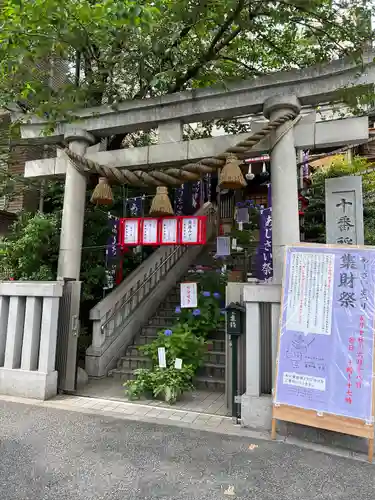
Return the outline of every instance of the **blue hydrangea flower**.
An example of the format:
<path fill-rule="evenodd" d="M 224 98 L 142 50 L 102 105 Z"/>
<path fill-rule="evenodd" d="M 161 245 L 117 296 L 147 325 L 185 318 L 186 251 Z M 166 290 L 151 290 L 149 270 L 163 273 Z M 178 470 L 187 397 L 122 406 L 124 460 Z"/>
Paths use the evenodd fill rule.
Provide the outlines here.
<path fill-rule="evenodd" d="M 192 313 L 193 315 L 194 316 L 199 316 L 201 313 L 200 309 L 194 309 Z"/>
<path fill-rule="evenodd" d="M 208 291 L 203 291 L 202 294 L 204 297 L 210 297 L 211 293 Z"/>
<path fill-rule="evenodd" d="M 172 330 L 168 329 L 164 331 L 164 334 L 167 336 L 171 336 L 172 334 Z"/>
<path fill-rule="evenodd" d="M 175 309 L 175 313 L 180 314 L 181 312 L 181 307 L 179 306 L 178 305 Z"/>
<path fill-rule="evenodd" d="M 219 299 L 221 297 L 220 293 L 216 292 L 214 292 L 213 295 L 214 298 Z"/>

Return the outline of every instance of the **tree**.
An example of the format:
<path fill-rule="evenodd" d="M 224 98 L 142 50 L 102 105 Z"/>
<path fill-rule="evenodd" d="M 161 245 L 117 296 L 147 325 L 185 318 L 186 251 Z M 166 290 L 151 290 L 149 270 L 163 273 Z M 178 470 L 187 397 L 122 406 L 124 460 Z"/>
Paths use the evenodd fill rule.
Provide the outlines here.
<path fill-rule="evenodd" d="M 124 99 L 143 98 L 226 82 L 231 79 L 252 78 L 274 71 L 307 66 L 357 52 L 371 36 L 364 14 L 363 0 L 277 0 L 156 0 L 152 2 L 145 0 L 66 0 L 62 3 L 51 0 L 3 0 L 0 15 L 0 105 L 7 106 L 17 101 L 27 114 L 31 112 L 50 119 L 51 123 L 80 107 L 107 103 L 113 106 Z M 61 59 L 68 62 L 69 81 L 62 82 Z M 52 58 L 60 72 L 51 80 L 51 67 L 47 62 Z M 122 138 L 116 138 L 116 145 L 121 144 Z"/>
<path fill-rule="evenodd" d="M 351 164 L 342 159 L 336 159 L 330 168 L 326 169 L 318 169 L 313 175 L 311 188 L 305 193 L 309 201 L 309 205 L 305 211 L 304 222 L 305 237 L 306 241 L 317 243 L 326 243 L 325 222 L 325 179 L 351 175 L 362 175 L 362 182 L 364 209 L 364 218 L 365 244 L 370 245 L 375 245 L 375 171 L 367 160 L 359 157 L 353 159 Z"/>
<path fill-rule="evenodd" d="M 60 181 L 49 183 L 46 187 L 44 207 L 44 213 L 20 213 L 8 236 L 0 244 L 0 280 L 55 280 L 57 275 L 57 269 L 64 184 Z M 105 249 L 110 233 L 110 228 L 108 222 L 108 215 L 106 211 L 94 206 L 87 199 L 85 214 L 81 271 L 81 279 L 83 283 L 82 296 L 87 311 L 95 303 L 103 297 L 103 288 L 105 281 Z M 129 256 L 124 263 L 124 272 L 133 270 L 138 264 L 138 260 Z M 122 198 L 118 196 L 118 201 L 111 211 L 115 215 L 122 215 L 121 210 Z"/>

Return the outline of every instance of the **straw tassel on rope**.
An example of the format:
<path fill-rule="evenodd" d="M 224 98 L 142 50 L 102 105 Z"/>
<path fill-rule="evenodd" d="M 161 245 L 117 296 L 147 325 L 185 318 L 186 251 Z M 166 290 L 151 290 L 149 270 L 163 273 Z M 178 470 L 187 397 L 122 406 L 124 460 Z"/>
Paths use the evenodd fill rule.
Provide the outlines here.
<path fill-rule="evenodd" d="M 149 213 L 153 216 L 163 216 L 174 215 L 172 205 L 168 195 L 168 191 L 167 187 L 162 186 L 158 186 L 156 190 L 156 194 L 152 201 L 151 208 Z"/>
<path fill-rule="evenodd" d="M 75 168 L 83 174 L 94 173 L 101 175 L 99 176 L 109 178 L 111 182 L 115 182 L 121 184 L 128 184 L 143 187 L 153 185 L 160 186 L 160 184 L 165 185 L 177 186 L 186 181 L 190 181 L 199 180 L 202 174 L 206 174 L 215 173 L 220 167 L 225 173 L 222 180 L 229 182 L 225 188 L 238 189 L 245 186 L 246 182 L 243 177 L 241 171 L 242 180 L 239 174 L 240 169 L 239 165 L 241 162 L 236 157 L 245 158 L 253 146 L 269 135 L 270 132 L 286 122 L 295 119 L 290 125 L 290 128 L 296 124 L 301 115 L 296 118 L 294 113 L 288 113 L 270 122 L 258 132 L 248 137 L 248 138 L 229 148 L 223 153 L 211 158 L 205 158 L 196 163 L 189 163 L 179 168 L 168 168 L 162 171 L 150 170 L 146 171 L 138 170 L 121 169 L 114 167 L 100 164 L 87 158 L 81 156 L 66 148 L 64 150 L 71 160 Z M 229 187 L 231 176 L 229 175 L 231 171 L 236 174 L 233 177 L 235 187 Z M 226 163 L 233 163 L 237 162 L 237 169 L 234 164 L 229 167 Z M 277 140 L 280 140 L 284 133 L 279 136 Z M 228 161 L 232 154 L 232 161 Z"/>
<path fill-rule="evenodd" d="M 240 189 L 246 186 L 247 184 L 243 176 L 240 166 L 239 165 L 243 162 L 240 160 L 238 160 L 236 156 L 230 153 L 227 157 L 226 162 L 220 173 L 219 182 L 220 188 L 225 189 Z"/>
<path fill-rule="evenodd" d="M 113 195 L 112 190 L 110 186 L 106 177 L 100 177 L 98 183 L 93 192 L 91 198 L 91 202 L 98 205 L 111 205 L 113 202 Z"/>

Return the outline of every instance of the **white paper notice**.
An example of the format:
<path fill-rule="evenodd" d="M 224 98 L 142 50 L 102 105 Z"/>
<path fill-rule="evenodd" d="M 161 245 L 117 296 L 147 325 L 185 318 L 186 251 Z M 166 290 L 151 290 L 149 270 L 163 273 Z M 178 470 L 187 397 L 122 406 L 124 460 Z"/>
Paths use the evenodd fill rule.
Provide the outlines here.
<path fill-rule="evenodd" d="M 178 370 L 182 369 L 182 359 L 178 358 L 176 358 L 175 361 L 175 369 L 180 369 Z"/>
<path fill-rule="evenodd" d="M 309 389 L 313 389 L 318 390 L 324 392 L 326 389 L 326 379 L 321 377 L 312 376 L 306 375 L 302 375 L 298 373 L 288 372 L 283 372 L 283 384 L 306 388 Z"/>
<path fill-rule="evenodd" d="M 177 242 L 177 219 L 171 218 L 167 218 L 162 220 L 162 243 L 167 244 L 176 244 Z"/>
<path fill-rule="evenodd" d="M 143 224 L 143 229 L 142 240 L 143 244 L 157 244 L 158 240 L 158 220 L 156 219 L 144 219 Z"/>
<path fill-rule="evenodd" d="M 197 295 L 197 283 L 193 282 L 187 283 L 181 283 L 180 288 L 180 304 L 181 308 L 196 308 L 198 304 L 197 303 L 198 300 Z"/>
<path fill-rule="evenodd" d="M 230 237 L 224 236 L 219 236 L 221 237 L 217 237 L 217 245 L 216 254 L 219 256 L 228 256 L 231 254 L 230 251 Z"/>
<path fill-rule="evenodd" d="M 133 245 L 138 243 L 139 236 L 138 231 L 138 220 L 125 220 L 124 223 L 124 244 L 127 245 Z"/>
<path fill-rule="evenodd" d="M 158 355 L 159 367 L 164 368 L 166 368 L 166 352 L 164 347 L 160 347 L 159 349 L 158 347 Z"/>
<path fill-rule="evenodd" d="M 318 334 L 331 335 L 333 291 L 334 254 L 321 254 L 306 252 L 295 252 L 291 254 L 290 273 L 288 286 L 286 320 L 286 326 L 287 330 L 296 331 L 306 334 Z"/>
<path fill-rule="evenodd" d="M 197 243 L 198 241 L 198 219 L 194 218 L 183 218 L 182 221 L 182 238 L 181 236 L 182 241 L 181 242 L 182 244 L 187 243 Z"/>

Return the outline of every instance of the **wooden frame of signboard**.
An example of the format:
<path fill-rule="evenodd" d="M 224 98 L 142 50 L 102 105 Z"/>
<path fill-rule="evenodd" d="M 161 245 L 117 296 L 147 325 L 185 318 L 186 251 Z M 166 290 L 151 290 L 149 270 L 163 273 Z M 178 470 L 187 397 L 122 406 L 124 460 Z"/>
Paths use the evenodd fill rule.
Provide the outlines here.
<path fill-rule="evenodd" d="M 362 420 L 309 410 L 284 404 L 272 404 L 272 419 L 271 438 L 276 440 L 276 425 L 278 420 L 304 425 L 324 430 L 328 430 L 358 437 L 366 438 L 368 441 L 368 461 L 373 462 L 374 444 L 374 425 L 375 403 L 375 385 L 374 381 L 375 365 L 375 335 L 373 335 L 372 392 L 372 423 L 370 424 Z M 309 243 L 298 243 L 300 244 L 287 245 L 284 258 L 283 282 L 285 285 L 286 271 L 286 265 L 287 249 L 296 247 L 307 248 L 321 248 L 321 245 Z M 284 288 L 283 286 L 281 297 L 280 317 L 279 321 L 277 345 L 276 359 L 278 359 L 280 352 L 281 331 L 284 305 Z M 368 247 L 361 245 L 350 245 L 326 244 L 325 248 L 354 249 L 368 249 Z M 276 399 L 279 364 L 276 362 L 274 392 L 273 398 Z M 375 318 L 374 316 L 373 333 L 375 326 Z"/>

